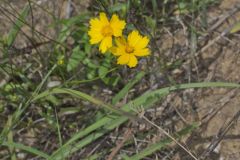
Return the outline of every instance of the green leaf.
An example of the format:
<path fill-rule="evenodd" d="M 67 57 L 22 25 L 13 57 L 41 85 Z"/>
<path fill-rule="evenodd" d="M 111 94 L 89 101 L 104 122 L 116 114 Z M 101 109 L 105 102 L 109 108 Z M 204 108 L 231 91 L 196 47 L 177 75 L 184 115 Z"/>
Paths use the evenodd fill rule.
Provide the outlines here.
<path fill-rule="evenodd" d="M 71 57 L 69 59 L 67 66 L 67 71 L 71 71 L 76 68 L 79 64 L 84 58 L 86 54 L 85 52 L 81 51 L 79 46 L 78 46 L 73 49 Z"/>
<path fill-rule="evenodd" d="M 239 22 L 235 24 L 230 31 L 230 33 L 235 33 L 240 31 L 240 22 Z"/>
<path fill-rule="evenodd" d="M 85 65 L 87 65 L 88 69 L 94 69 L 94 70 L 98 68 L 99 67 L 95 64 L 94 63 L 91 59 L 88 58 L 84 58 L 83 63 Z"/>
<path fill-rule="evenodd" d="M 87 71 L 87 78 L 88 80 L 95 79 L 97 75 L 96 74 L 96 70 L 93 68 L 88 68 Z"/>
<path fill-rule="evenodd" d="M 91 46 L 88 42 L 87 40 L 87 44 L 86 42 L 84 48 L 85 53 L 89 54 L 91 51 Z"/>
<path fill-rule="evenodd" d="M 114 96 L 112 100 L 112 104 L 114 105 L 122 99 L 127 93 L 138 81 L 142 79 L 142 77 L 146 74 L 143 72 L 139 72 L 134 79 L 129 82 L 118 94 Z"/>
<path fill-rule="evenodd" d="M 151 28 L 152 32 L 155 30 L 156 26 L 157 22 L 156 24 L 156 19 L 152 18 L 148 16 L 145 17 L 147 25 L 148 26 Z"/>
<path fill-rule="evenodd" d="M 113 75 L 109 76 L 107 76 L 107 75 L 112 68 L 111 61 L 112 63 L 113 56 L 110 54 L 106 54 L 106 55 L 99 68 L 98 69 L 98 75 L 103 82 L 108 85 L 112 85 L 112 86 L 116 85 L 116 84 L 118 80 Z"/>
<path fill-rule="evenodd" d="M 30 9 L 29 5 L 28 5 L 26 6 L 25 6 L 21 13 L 20 14 L 20 15 L 14 24 L 10 31 L 8 35 L 7 41 L 7 45 L 10 46 L 12 45 L 16 38 L 20 30 L 25 23 L 27 17 L 29 13 Z"/>
<path fill-rule="evenodd" d="M 110 8 L 112 13 L 126 10 L 126 4 L 124 3 L 117 3 Z"/>
<path fill-rule="evenodd" d="M 108 72 L 108 68 L 104 66 L 100 66 L 98 70 L 98 74 L 100 78 L 104 78 L 107 74 Z"/>

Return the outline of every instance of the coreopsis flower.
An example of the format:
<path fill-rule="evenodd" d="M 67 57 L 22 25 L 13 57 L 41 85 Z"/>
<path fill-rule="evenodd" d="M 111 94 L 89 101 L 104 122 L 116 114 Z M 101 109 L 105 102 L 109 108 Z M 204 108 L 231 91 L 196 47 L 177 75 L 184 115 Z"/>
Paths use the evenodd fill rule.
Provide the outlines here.
<path fill-rule="evenodd" d="M 141 36 L 138 31 L 134 30 L 128 35 L 127 40 L 123 37 L 119 38 L 116 39 L 116 47 L 112 47 L 111 51 L 115 56 L 119 56 L 117 60 L 117 63 L 121 65 L 127 65 L 131 68 L 136 66 L 138 62 L 137 57 L 139 57 L 148 56 L 150 53 L 150 51 L 148 47 L 147 46 L 149 42 L 149 38 L 145 36 Z"/>
<path fill-rule="evenodd" d="M 125 21 L 119 19 L 119 17 L 115 14 L 112 16 L 110 22 L 108 19 L 105 13 L 100 13 L 100 14 L 99 18 L 94 18 L 90 20 L 90 29 L 88 33 L 90 37 L 90 43 L 92 44 L 96 44 L 100 43 L 99 50 L 103 53 L 105 53 L 108 49 L 112 47 L 112 38 L 114 37 L 118 37 L 122 36 L 122 32 L 125 27 L 126 24 Z"/>

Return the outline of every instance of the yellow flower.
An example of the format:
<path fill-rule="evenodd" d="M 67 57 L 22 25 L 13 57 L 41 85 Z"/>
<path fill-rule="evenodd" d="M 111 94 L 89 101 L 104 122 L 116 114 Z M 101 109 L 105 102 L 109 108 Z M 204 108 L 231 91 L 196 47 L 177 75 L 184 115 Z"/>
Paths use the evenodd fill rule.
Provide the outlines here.
<path fill-rule="evenodd" d="M 57 63 L 59 64 L 57 65 L 63 65 L 64 64 L 64 60 L 63 59 L 59 59 Z"/>
<path fill-rule="evenodd" d="M 127 40 L 123 37 L 119 38 L 116 39 L 116 47 L 112 47 L 111 51 L 115 56 L 119 56 L 117 62 L 118 64 L 123 65 L 127 65 L 131 68 L 136 66 L 138 62 L 137 58 L 135 57 L 139 57 L 148 56 L 150 53 L 149 47 L 148 49 L 147 46 L 149 42 L 149 38 L 145 36 L 144 37 L 140 35 L 138 31 L 134 30 L 128 35 Z"/>
<path fill-rule="evenodd" d="M 111 18 L 111 20 L 109 21 L 105 13 L 100 13 L 100 14 L 99 18 L 94 18 L 90 20 L 90 29 L 88 33 L 90 37 L 90 43 L 92 44 L 96 44 L 100 42 L 99 50 L 103 53 L 105 53 L 108 49 L 112 47 L 112 37 L 118 37 L 122 36 L 122 31 L 124 28 L 126 24 L 125 21 L 121 20 L 120 21 L 118 16 L 114 14 Z"/>

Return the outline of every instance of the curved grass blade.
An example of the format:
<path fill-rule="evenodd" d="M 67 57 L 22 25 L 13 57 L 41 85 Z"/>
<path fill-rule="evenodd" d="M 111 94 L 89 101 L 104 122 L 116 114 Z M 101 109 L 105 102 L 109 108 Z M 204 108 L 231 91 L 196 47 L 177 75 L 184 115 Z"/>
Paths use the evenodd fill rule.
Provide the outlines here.
<path fill-rule="evenodd" d="M 53 160 L 50 156 L 43 152 L 31 147 L 23 145 L 23 144 L 11 142 L 12 143 L 8 142 L 3 142 L 2 145 L 5 146 L 9 147 L 13 147 L 17 149 L 23 150 L 33 154 L 34 155 L 38 155 L 36 156 L 42 157 L 46 159 Z"/>
<path fill-rule="evenodd" d="M 77 133 L 66 143 L 60 148 L 52 154 L 51 158 L 56 159 L 60 159 L 66 157 L 80 149 L 81 149 L 90 143 L 99 138 L 113 129 L 117 127 L 122 124 L 128 120 L 128 117 L 124 116 L 110 115 L 104 117 L 96 122 L 85 129 Z M 136 107 L 141 106 L 145 109 L 146 109 L 150 108 L 153 104 L 157 102 L 164 96 L 168 94 L 173 91 L 192 88 L 196 88 L 219 87 L 230 87 L 228 88 L 240 87 L 240 85 L 235 83 L 213 82 L 204 82 L 202 83 L 196 83 L 182 84 L 164 88 L 149 92 L 146 93 L 132 101 L 124 105 L 121 109 L 126 112 L 131 112 L 133 107 Z M 44 96 L 42 95 L 38 97 L 38 99 L 47 96 L 46 92 Z M 81 141 L 77 142 L 76 141 L 81 138 L 83 138 Z M 96 131 L 98 129 L 101 129 L 101 131 Z M 94 131 L 96 132 L 92 133 Z M 64 157 L 61 156 L 64 155 Z"/>
<path fill-rule="evenodd" d="M 114 96 L 112 100 L 112 104 L 114 105 L 122 99 L 127 93 L 138 81 L 142 79 L 142 77 L 146 74 L 143 72 L 141 72 L 137 74 L 135 78 L 126 85 L 118 94 Z"/>
<path fill-rule="evenodd" d="M 100 119 L 95 123 L 91 125 L 85 129 L 73 135 L 73 137 L 65 143 L 62 147 L 57 150 L 52 154 L 51 158 L 58 160 L 64 159 L 64 158 L 77 151 L 81 148 L 89 144 L 95 140 L 100 137 L 119 126 L 128 120 L 129 119 L 125 116 L 110 115 L 104 117 Z M 150 98 L 146 103 L 140 103 L 144 105 L 144 107 L 148 108 L 159 100 L 159 97 L 158 99 L 154 98 Z M 131 110 L 132 104 L 133 103 L 129 103 L 123 106 L 124 111 L 125 110 Z M 84 139 L 78 142 L 76 141 L 83 137 L 85 137 Z M 96 132 L 92 133 L 93 131 L 97 130 L 97 129 L 101 130 Z M 64 155 L 64 157 L 61 156 Z"/>
<path fill-rule="evenodd" d="M 86 100 L 92 103 L 102 107 L 114 113 L 121 115 L 127 116 L 129 118 L 137 118 L 136 116 L 132 115 L 129 113 L 125 112 L 120 109 L 118 109 L 114 107 L 109 104 L 105 104 L 105 103 L 87 94 L 82 92 L 70 89 L 64 88 L 55 88 L 51 90 L 48 90 L 36 96 L 35 97 L 32 101 L 35 101 L 39 99 L 47 96 L 53 94 L 68 94 L 74 97 L 80 98 L 81 99 Z"/>

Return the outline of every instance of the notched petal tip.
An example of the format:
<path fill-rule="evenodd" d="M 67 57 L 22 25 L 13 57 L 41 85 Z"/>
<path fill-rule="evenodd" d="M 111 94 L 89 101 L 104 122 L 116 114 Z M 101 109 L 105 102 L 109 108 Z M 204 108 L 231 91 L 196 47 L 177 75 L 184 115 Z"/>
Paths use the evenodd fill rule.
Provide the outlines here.
<path fill-rule="evenodd" d="M 129 34 L 127 39 L 128 43 L 130 46 L 135 48 L 135 47 L 139 41 L 139 39 L 140 41 L 142 37 L 137 30 L 134 30 L 130 33 Z"/>
<path fill-rule="evenodd" d="M 118 16 L 115 14 L 111 17 L 110 24 L 113 29 L 113 34 L 115 37 L 119 37 L 122 36 L 122 32 L 126 25 L 126 22 L 124 20 L 120 20 Z"/>
<path fill-rule="evenodd" d="M 99 15 L 102 16 L 106 16 L 106 13 L 104 12 L 100 12 Z"/>
<path fill-rule="evenodd" d="M 133 30 L 130 34 L 130 35 L 139 36 L 140 36 L 139 33 L 139 31 L 135 30 Z"/>
<path fill-rule="evenodd" d="M 135 50 L 133 54 L 136 56 L 141 57 L 147 56 L 151 54 L 150 49 L 148 48 L 143 48 L 145 49 L 141 49 Z"/>
<path fill-rule="evenodd" d="M 99 18 L 100 16 L 100 21 L 106 25 L 108 25 L 109 24 L 109 20 L 108 19 L 106 13 L 102 12 L 100 12 Z"/>
<path fill-rule="evenodd" d="M 113 14 L 111 18 L 111 21 L 118 20 L 119 20 L 119 16 L 115 14 Z"/>

